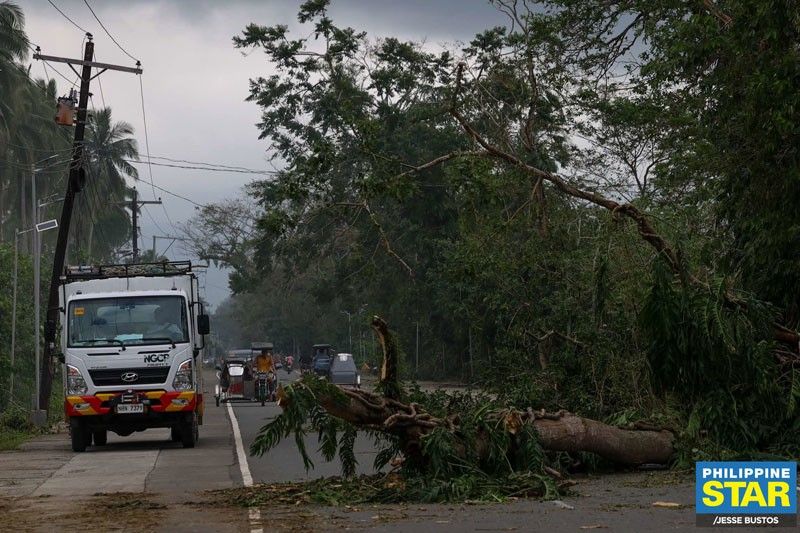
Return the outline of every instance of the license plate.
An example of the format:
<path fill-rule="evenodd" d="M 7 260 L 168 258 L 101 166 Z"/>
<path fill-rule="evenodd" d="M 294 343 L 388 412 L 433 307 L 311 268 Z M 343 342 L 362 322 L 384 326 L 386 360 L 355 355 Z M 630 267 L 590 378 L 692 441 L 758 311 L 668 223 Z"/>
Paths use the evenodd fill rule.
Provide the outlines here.
<path fill-rule="evenodd" d="M 121 414 L 129 414 L 144 413 L 144 404 L 118 404 L 116 407 L 116 413 Z"/>

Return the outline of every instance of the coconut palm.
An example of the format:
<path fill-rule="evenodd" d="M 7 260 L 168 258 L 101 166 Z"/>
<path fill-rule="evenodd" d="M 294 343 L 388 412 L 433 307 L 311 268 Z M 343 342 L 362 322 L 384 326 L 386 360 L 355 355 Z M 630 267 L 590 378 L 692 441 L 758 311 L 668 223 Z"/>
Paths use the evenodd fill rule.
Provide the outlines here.
<path fill-rule="evenodd" d="M 138 179 L 137 170 L 127 161 L 138 158 L 138 149 L 133 127 L 128 122 L 113 122 L 110 107 L 91 112 L 87 125 L 87 135 L 84 154 L 87 179 L 82 193 L 79 197 L 79 212 L 84 214 L 78 221 L 85 230 L 85 245 L 84 250 L 89 259 L 109 259 L 117 248 L 127 242 L 130 232 L 130 221 L 124 205 L 131 195 L 131 189 L 126 182 L 126 177 Z"/>

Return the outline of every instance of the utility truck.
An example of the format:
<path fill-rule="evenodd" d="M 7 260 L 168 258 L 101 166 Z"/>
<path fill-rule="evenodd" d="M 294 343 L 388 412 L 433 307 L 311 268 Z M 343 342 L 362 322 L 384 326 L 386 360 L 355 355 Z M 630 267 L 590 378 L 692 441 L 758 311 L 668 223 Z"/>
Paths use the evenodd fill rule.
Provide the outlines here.
<path fill-rule="evenodd" d="M 164 263 L 67 267 L 61 279 L 60 303 L 62 356 L 64 367 L 65 415 L 69 424 L 72 448 L 76 452 L 83 452 L 90 445 L 106 445 L 108 431 L 124 436 L 151 428 L 170 428 L 172 440 L 188 448 L 195 447 L 203 417 L 202 371 L 200 363 L 209 329 L 209 320 L 199 296 L 197 279 L 190 262 L 164 262 Z"/>

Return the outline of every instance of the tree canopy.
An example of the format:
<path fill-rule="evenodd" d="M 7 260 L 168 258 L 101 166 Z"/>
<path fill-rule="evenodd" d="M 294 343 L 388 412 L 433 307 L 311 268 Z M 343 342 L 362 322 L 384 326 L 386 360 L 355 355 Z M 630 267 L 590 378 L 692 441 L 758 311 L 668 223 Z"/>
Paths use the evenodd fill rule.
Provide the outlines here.
<path fill-rule="evenodd" d="M 247 190 L 262 209 L 253 235 L 238 246 L 234 277 L 235 301 L 272 302 L 271 293 L 305 295 L 306 317 L 275 304 L 276 315 L 263 326 L 286 349 L 295 345 L 284 332 L 322 315 L 341 316 L 339 324 L 307 330 L 326 339 L 306 337 L 301 344 L 330 341 L 346 346 L 347 318 L 364 303 L 388 318 L 416 368 L 417 324 L 421 330 L 420 375 L 457 375 L 555 406 L 606 418 L 668 416 L 694 437 L 709 434 L 721 446 L 739 449 L 795 447 L 798 426 L 797 269 L 798 107 L 800 7 L 791 1 L 643 2 L 494 0 L 509 22 L 482 32 L 463 46 L 408 42 L 336 25 L 325 1 L 303 2 L 297 18 L 304 27 L 297 38 L 286 26 L 249 24 L 233 41 L 238 48 L 262 50 L 274 74 L 251 79 L 249 98 L 261 107 L 260 135 L 284 170 Z M 762 413 L 782 413 L 764 425 Z"/>

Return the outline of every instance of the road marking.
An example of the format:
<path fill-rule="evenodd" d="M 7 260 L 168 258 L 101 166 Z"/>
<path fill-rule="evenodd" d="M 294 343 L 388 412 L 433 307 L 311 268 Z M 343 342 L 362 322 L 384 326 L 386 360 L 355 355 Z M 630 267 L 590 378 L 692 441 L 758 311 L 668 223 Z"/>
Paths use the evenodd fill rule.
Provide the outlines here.
<path fill-rule="evenodd" d="M 253 485 L 253 481 L 247 460 L 237 419 L 230 402 L 226 402 L 227 407 L 233 431 L 237 455 L 238 462 L 245 487 L 249 487 Z"/>
<path fill-rule="evenodd" d="M 226 402 L 234 437 L 237 456 L 237 459 L 245 488 L 253 485 L 253 481 L 247 460 L 239 427 L 234 411 L 230 402 Z M 263 533 L 263 528 L 261 527 L 261 518 L 260 509 L 251 506 L 248 510 L 248 516 L 251 528 L 250 533 Z"/>

